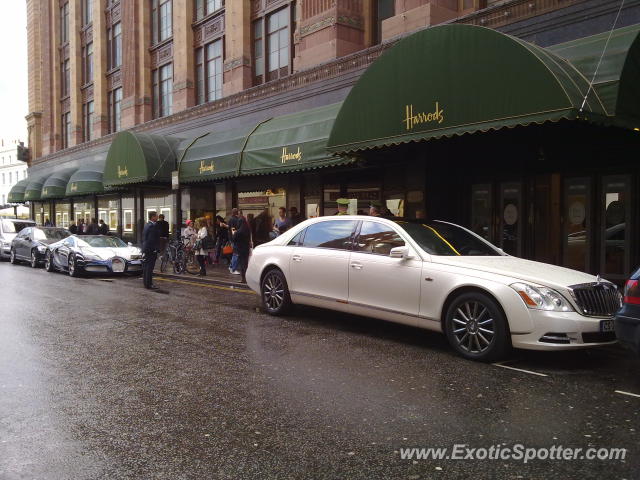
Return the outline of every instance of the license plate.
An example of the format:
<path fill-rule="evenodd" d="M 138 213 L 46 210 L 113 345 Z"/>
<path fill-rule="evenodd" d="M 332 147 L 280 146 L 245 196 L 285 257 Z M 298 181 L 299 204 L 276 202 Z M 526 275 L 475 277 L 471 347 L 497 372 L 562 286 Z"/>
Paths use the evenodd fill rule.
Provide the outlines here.
<path fill-rule="evenodd" d="M 119 273 L 124 272 L 125 268 L 125 265 L 123 261 L 119 259 L 113 259 L 112 262 L 112 271 L 115 273 Z"/>
<path fill-rule="evenodd" d="M 600 332 L 611 332 L 615 331 L 614 322 L 614 320 L 603 320 L 601 321 L 600 322 Z"/>

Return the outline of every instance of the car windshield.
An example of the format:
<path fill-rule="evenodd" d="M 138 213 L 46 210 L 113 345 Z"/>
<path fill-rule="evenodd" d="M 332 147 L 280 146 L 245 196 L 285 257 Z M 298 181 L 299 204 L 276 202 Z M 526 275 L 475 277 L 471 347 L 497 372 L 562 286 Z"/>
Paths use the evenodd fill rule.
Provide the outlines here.
<path fill-rule="evenodd" d="M 43 240 L 41 241 L 51 240 L 56 241 L 61 240 L 69 236 L 70 234 L 67 230 L 60 228 L 54 228 L 48 229 L 34 229 L 34 240 Z"/>
<path fill-rule="evenodd" d="M 19 233 L 23 228 L 34 226 L 34 223 L 30 222 L 17 221 L 4 219 L 2 221 L 2 231 L 5 233 Z"/>
<path fill-rule="evenodd" d="M 402 221 L 398 221 L 398 223 L 426 252 L 432 255 L 449 256 L 500 256 L 501 254 L 494 247 L 462 228 L 454 225 L 441 222 L 413 223 Z"/>
<path fill-rule="evenodd" d="M 106 248 L 120 248 L 127 247 L 127 244 L 118 237 L 110 236 L 84 236 L 81 238 L 77 238 L 78 245 L 81 247 Z"/>

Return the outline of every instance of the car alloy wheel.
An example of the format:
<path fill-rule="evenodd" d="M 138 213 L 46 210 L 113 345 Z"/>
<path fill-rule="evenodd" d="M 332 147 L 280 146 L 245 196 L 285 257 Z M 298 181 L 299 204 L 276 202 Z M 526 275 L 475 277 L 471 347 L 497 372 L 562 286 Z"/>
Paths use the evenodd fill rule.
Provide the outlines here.
<path fill-rule="evenodd" d="M 284 274 L 278 269 L 273 269 L 266 273 L 263 278 L 261 286 L 262 300 L 264 307 L 269 314 L 274 315 L 283 315 L 291 308 L 291 302 L 290 295 Z"/>
<path fill-rule="evenodd" d="M 78 276 L 78 272 L 77 261 L 75 256 L 71 255 L 68 260 L 68 271 L 70 276 L 72 277 L 76 277 Z"/>
<path fill-rule="evenodd" d="M 31 255 L 30 266 L 33 268 L 37 268 L 38 266 L 38 261 L 37 254 L 35 250 L 33 250 L 31 251 Z"/>
<path fill-rule="evenodd" d="M 10 251 L 10 263 L 15 265 L 17 262 L 15 251 L 12 248 Z"/>
<path fill-rule="evenodd" d="M 52 272 L 54 271 L 52 255 L 50 252 L 47 252 L 45 256 L 45 270 L 48 272 Z"/>
<path fill-rule="evenodd" d="M 452 302 L 447 312 L 445 323 L 446 334 L 449 342 L 456 351 L 466 358 L 483 361 L 494 360 L 505 355 L 510 345 L 507 323 L 503 313 L 494 300 L 484 294 L 475 292 L 461 295 Z"/>

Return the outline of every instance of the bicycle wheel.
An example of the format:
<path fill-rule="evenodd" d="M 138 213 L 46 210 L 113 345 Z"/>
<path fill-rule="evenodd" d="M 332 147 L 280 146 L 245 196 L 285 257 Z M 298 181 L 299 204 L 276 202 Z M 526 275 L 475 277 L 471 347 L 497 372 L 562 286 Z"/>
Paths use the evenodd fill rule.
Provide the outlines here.
<path fill-rule="evenodd" d="M 167 250 L 163 255 L 161 259 L 160 270 L 160 272 L 164 273 L 166 271 L 167 265 L 169 262 L 169 255 L 168 248 Z"/>
<path fill-rule="evenodd" d="M 185 265 L 186 261 L 185 254 L 184 250 L 177 250 L 175 256 L 175 258 L 173 264 L 173 269 L 174 273 L 179 274 L 183 273 L 185 269 Z"/>
<path fill-rule="evenodd" d="M 189 274 L 196 275 L 200 272 L 200 266 L 193 251 L 189 251 L 186 256 L 186 270 Z"/>

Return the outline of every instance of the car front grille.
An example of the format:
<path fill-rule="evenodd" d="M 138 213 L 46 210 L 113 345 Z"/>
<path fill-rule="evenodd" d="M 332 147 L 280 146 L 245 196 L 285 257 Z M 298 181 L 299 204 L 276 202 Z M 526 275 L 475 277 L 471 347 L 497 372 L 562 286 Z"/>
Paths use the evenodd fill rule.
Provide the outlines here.
<path fill-rule="evenodd" d="M 612 316 L 621 306 L 621 296 L 616 286 L 607 282 L 598 282 L 594 283 L 575 285 L 571 286 L 574 298 L 583 314 L 590 316 Z"/>

